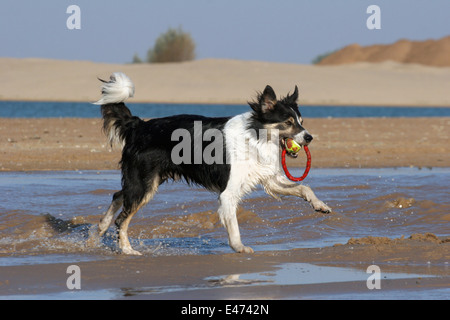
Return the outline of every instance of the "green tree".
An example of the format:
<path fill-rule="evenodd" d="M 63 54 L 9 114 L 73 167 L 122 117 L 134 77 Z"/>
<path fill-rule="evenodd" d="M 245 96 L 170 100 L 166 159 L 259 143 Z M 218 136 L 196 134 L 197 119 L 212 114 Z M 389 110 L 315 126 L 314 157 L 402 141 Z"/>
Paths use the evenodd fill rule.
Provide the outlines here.
<path fill-rule="evenodd" d="M 135 53 L 135 55 L 133 57 L 132 61 L 133 65 L 135 63 L 143 63 L 142 59 L 141 59 L 137 53 Z"/>
<path fill-rule="evenodd" d="M 169 28 L 166 32 L 160 35 L 157 39 L 153 47 L 147 52 L 147 62 L 151 63 L 170 62 L 177 62 L 193 60 L 195 59 L 195 44 L 190 34 L 183 31 L 180 26 L 178 29 Z"/>
<path fill-rule="evenodd" d="M 336 50 L 334 51 L 327 52 L 323 54 L 321 54 L 317 56 L 311 61 L 313 65 L 314 64 L 318 64 L 324 59 L 330 55 L 335 53 L 336 51 Z"/>

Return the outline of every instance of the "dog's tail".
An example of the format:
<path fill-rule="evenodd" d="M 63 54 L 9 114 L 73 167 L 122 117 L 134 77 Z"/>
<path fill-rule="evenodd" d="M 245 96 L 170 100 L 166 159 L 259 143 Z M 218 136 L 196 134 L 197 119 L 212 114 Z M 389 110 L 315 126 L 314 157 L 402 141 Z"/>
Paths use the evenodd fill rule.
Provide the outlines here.
<path fill-rule="evenodd" d="M 136 126 L 137 123 L 142 121 L 140 118 L 133 116 L 124 103 L 127 99 L 134 96 L 135 87 L 133 83 L 129 77 L 120 72 L 111 74 L 109 82 L 101 79 L 98 79 L 103 82 L 102 89 L 102 98 L 93 104 L 100 105 L 103 118 L 103 129 L 108 138 L 111 145 L 119 144 L 122 148 L 126 141 L 127 132 L 132 128 Z"/>

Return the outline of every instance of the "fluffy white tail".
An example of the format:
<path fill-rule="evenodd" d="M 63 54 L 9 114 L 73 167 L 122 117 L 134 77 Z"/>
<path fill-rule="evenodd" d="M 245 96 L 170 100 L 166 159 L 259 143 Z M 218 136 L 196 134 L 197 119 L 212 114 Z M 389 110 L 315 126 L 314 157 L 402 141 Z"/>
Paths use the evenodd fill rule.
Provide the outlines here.
<path fill-rule="evenodd" d="M 99 105 L 114 104 L 118 103 L 123 102 L 129 98 L 134 96 L 135 88 L 133 83 L 130 78 L 123 73 L 119 72 L 115 72 L 110 77 L 110 81 L 106 81 L 101 79 L 98 79 L 103 82 L 102 89 L 102 98 L 93 104 Z"/>
<path fill-rule="evenodd" d="M 134 85 L 130 79 L 124 73 L 113 73 L 110 77 L 110 81 L 98 79 L 103 82 L 102 89 L 102 98 L 94 104 L 101 105 L 101 111 L 103 119 L 103 130 L 109 139 L 111 146 L 117 144 L 123 147 L 126 141 L 127 136 L 130 131 L 138 125 L 142 120 L 132 115 L 130 111 L 124 103 L 125 100 L 134 96 Z"/>

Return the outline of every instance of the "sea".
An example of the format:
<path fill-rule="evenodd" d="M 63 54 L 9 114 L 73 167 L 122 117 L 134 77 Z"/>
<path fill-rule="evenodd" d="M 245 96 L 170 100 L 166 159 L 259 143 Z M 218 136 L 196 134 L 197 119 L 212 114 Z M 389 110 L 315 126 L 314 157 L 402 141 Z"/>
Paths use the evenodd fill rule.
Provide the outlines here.
<path fill-rule="evenodd" d="M 450 117 L 450 107 L 405 107 L 383 106 L 350 106 L 300 105 L 300 111 L 305 118 L 341 118 L 364 117 Z M 92 103 L 76 102 L 45 102 L 23 101 L 0 101 L 0 118 L 58 118 L 63 117 L 90 118 L 96 118 L 100 116 L 100 108 Z M 211 104 L 137 103 L 126 103 L 132 113 L 142 118 L 149 118 L 162 117 L 180 114 L 197 114 L 209 117 L 217 117 L 232 116 L 249 111 L 249 105 Z"/>

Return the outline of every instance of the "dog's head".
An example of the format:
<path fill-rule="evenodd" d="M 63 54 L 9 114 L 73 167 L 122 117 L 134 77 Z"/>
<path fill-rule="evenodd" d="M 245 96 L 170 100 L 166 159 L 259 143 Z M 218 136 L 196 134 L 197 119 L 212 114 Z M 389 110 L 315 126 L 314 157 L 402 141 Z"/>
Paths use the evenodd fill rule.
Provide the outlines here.
<path fill-rule="evenodd" d="M 280 148 L 285 149 L 286 138 L 291 138 L 301 145 L 307 145 L 311 142 L 313 138 L 306 129 L 302 126 L 303 120 L 297 104 L 298 96 L 298 89 L 296 85 L 293 94 L 289 94 L 284 98 L 278 100 L 274 91 L 271 86 L 267 85 L 263 92 L 258 95 L 256 101 L 248 102 L 253 110 L 252 121 L 252 127 L 259 129 L 265 129 L 269 131 L 274 129 L 278 129 Z M 298 155 L 287 152 L 288 155 L 295 158 Z"/>

